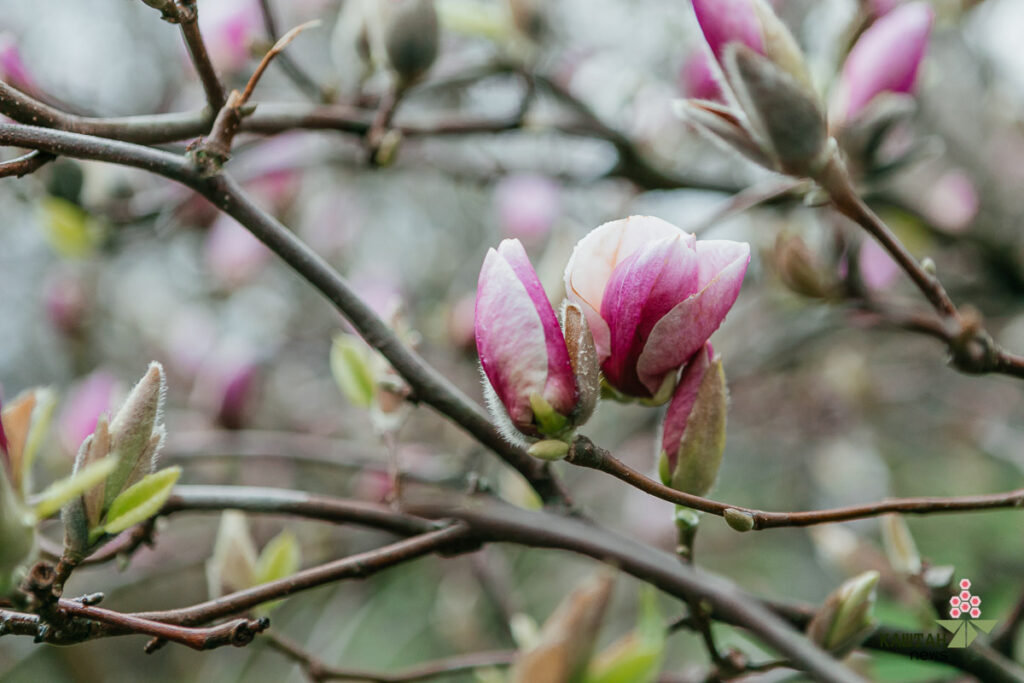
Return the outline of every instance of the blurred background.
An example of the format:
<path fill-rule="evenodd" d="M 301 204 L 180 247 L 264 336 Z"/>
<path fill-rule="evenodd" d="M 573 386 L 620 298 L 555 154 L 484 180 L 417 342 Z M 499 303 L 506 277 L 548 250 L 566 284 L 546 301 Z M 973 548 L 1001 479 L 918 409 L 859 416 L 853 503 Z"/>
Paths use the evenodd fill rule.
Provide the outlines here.
<path fill-rule="evenodd" d="M 962 376 L 945 366 L 945 349 L 932 339 L 887 327 L 842 296 L 823 299 L 785 277 L 786 249 L 799 237 L 824 281 L 852 282 L 869 295 L 912 311 L 925 305 L 893 264 L 829 211 L 789 198 L 711 221 L 740 189 L 769 187 L 777 180 L 697 136 L 672 115 L 671 100 L 699 93 L 700 35 L 687 2 L 662 0 L 563 0 L 537 4 L 537 31 L 517 29 L 503 1 L 437 0 L 443 43 L 431 73 L 400 102 L 394 123 L 426 126 L 469 119 L 505 120 L 526 95 L 523 78 L 493 66 L 513 64 L 563 86 L 670 183 L 624 178 L 616 145 L 573 128 L 581 113 L 543 90 L 534 94 L 521 126 L 501 133 L 406 137 L 386 168 L 369 168 L 360 138 L 335 132 L 290 132 L 272 137 L 240 136 L 227 170 L 268 209 L 348 278 L 358 292 L 448 377 L 477 399 L 482 398 L 471 326 L 476 279 L 485 251 L 506 236 L 522 239 L 554 301 L 561 300 L 561 271 L 576 239 L 606 220 L 651 213 L 707 237 L 749 241 L 755 253 L 739 301 L 712 341 L 724 359 L 732 399 L 726 452 L 714 498 L 768 510 L 799 510 L 900 496 L 973 494 L 1019 488 L 1024 480 L 1024 396 L 1018 379 Z M 169 381 L 166 461 L 184 464 L 183 482 L 280 486 L 375 501 L 388 496 L 387 450 L 362 409 L 347 402 L 328 372 L 331 339 L 349 327 L 322 298 L 235 223 L 178 185 L 133 169 L 61 159 L 22 179 L 0 181 L 0 381 L 7 399 L 30 386 L 51 385 L 62 398 L 42 464 L 47 477 L 63 476 L 98 415 L 115 405 L 152 359 L 164 363 Z M 936 22 L 912 115 L 898 132 L 899 169 L 860 179 L 873 205 L 918 257 L 930 256 L 955 300 L 978 307 L 1001 344 L 1024 353 L 1024 64 L 1020 43 L 1024 6 L 1019 0 L 935 0 Z M 560 552 L 493 546 L 469 557 L 424 559 L 364 581 L 342 583 L 292 597 L 273 613 L 274 626 L 330 663 L 385 671 L 448 654 L 516 646 L 508 621 L 542 623 L 561 598 L 597 567 Z M 0 2 L 0 68 L 6 81 L 77 113 L 106 116 L 199 110 L 205 100 L 176 28 L 140 2 Z M 723 524 L 704 523 L 696 550 L 698 562 L 765 596 L 818 602 L 845 578 L 870 567 L 883 571 L 879 617 L 914 631 L 931 622 L 885 555 L 878 519 L 836 526 L 737 534 Z M 144 656 L 141 638 L 113 639 L 60 649 L 13 637 L 0 639 L 0 677 L 5 681 L 304 681 L 299 668 L 262 644 L 199 654 L 174 645 Z M 217 515 L 178 515 L 121 572 L 111 565 L 75 573 L 70 594 L 103 591 L 111 608 L 130 610 L 172 608 L 207 599 L 205 571 L 217 528 Z M 952 567 L 984 598 L 986 619 L 1008 616 L 1024 577 L 1024 521 L 1017 511 L 907 519 L 925 564 Z M 324 24 L 299 36 L 286 53 L 331 99 L 372 110 L 389 80 L 360 66 L 346 12 L 355 0 L 270 1 L 281 30 L 316 17 Z M 522 482 L 434 412 L 418 407 L 397 434 L 399 461 L 409 474 L 455 488 L 477 475 L 514 504 L 535 505 Z M 849 0 L 778 0 L 774 5 L 806 50 L 819 86 L 828 93 L 852 38 L 879 4 Z M 609 526 L 667 550 L 674 549 L 673 507 L 598 474 L 559 466 L 579 503 Z M 201 27 L 227 86 L 241 87 L 270 43 L 257 0 L 199 0 Z M 653 475 L 659 410 L 605 403 L 583 431 L 627 462 Z M 286 527 L 298 535 L 304 567 L 383 544 L 384 534 L 272 517 L 251 518 L 257 547 Z M 875 652 L 857 664 L 875 680 L 918 681 L 954 673 L 939 666 Z M 620 576 L 600 643 L 610 643 L 635 625 L 639 584 Z M 682 674 L 707 663 L 699 636 L 683 630 L 669 639 L 664 671 Z M 275 63 L 256 89 L 255 102 L 309 102 L 309 96 Z M 742 633 L 718 626 L 721 643 L 759 651 Z M 684 613 L 682 604 L 660 600 L 666 620 Z"/>

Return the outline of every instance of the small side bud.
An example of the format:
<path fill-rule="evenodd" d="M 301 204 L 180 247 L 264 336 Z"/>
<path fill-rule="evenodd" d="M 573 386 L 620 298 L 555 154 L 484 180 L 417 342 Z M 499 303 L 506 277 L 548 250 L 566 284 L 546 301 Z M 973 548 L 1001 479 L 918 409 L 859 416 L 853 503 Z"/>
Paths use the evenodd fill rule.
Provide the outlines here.
<path fill-rule="evenodd" d="M 894 514 L 882 517 L 880 521 L 884 548 L 890 563 L 895 570 L 903 574 L 912 576 L 920 573 L 922 566 L 921 559 L 912 535 L 902 515 Z"/>
<path fill-rule="evenodd" d="M 529 447 L 527 451 L 530 455 L 544 460 L 553 461 L 563 459 L 567 454 L 570 446 L 565 441 L 554 439 L 549 439 L 536 442 Z"/>
<path fill-rule="evenodd" d="M 840 657 L 845 656 L 861 644 L 874 628 L 875 624 L 871 614 L 875 601 L 875 589 L 880 577 L 877 571 L 872 570 L 861 574 L 847 581 L 831 594 L 809 624 L 807 634 L 812 641 Z"/>
<path fill-rule="evenodd" d="M 746 532 L 752 530 L 754 526 L 754 519 L 750 514 L 733 508 L 727 508 L 723 514 L 724 518 L 728 525 L 735 530 L 741 532 Z"/>
<path fill-rule="evenodd" d="M 790 291 L 803 296 L 816 299 L 830 299 L 835 293 L 835 284 L 825 273 L 803 239 L 793 236 L 787 236 L 780 234 L 775 243 L 774 254 L 775 263 L 780 280 Z"/>
<path fill-rule="evenodd" d="M 579 397 L 573 416 L 574 423 L 581 426 L 590 418 L 600 398 L 601 390 L 601 378 L 599 361 L 593 337 L 585 316 L 577 304 L 566 303 L 563 310 L 563 331 L 570 362 L 576 378 Z"/>

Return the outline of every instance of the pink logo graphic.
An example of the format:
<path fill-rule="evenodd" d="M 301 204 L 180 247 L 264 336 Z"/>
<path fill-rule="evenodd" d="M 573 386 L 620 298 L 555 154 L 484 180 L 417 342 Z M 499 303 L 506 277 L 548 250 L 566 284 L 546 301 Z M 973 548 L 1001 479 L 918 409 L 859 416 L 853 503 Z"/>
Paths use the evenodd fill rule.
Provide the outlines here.
<path fill-rule="evenodd" d="M 973 619 L 979 619 L 981 616 L 981 598 L 970 593 L 969 590 L 971 583 L 969 579 L 964 578 L 960 580 L 959 585 L 961 592 L 950 599 L 951 607 L 949 611 L 950 618 L 958 619 L 964 616 L 968 616 Z"/>
<path fill-rule="evenodd" d="M 981 620 L 981 597 L 970 593 L 971 581 L 965 577 L 959 581 L 959 592 L 951 597 L 949 612 L 950 620 L 938 620 L 938 625 L 953 634 L 947 646 L 953 648 L 966 648 L 974 641 L 978 633 L 989 633 L 996 624 L 996 620 Z"/>

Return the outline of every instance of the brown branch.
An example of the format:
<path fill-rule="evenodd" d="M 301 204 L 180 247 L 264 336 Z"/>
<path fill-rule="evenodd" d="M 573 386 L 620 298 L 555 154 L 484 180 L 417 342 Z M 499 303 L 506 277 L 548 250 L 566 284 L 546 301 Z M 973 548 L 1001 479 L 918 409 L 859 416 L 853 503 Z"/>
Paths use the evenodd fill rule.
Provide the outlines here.
<path fill-rule="evenodd" d="M 574 442 L 566 459 L 570 463 L 607 473 L 638 489 L 663 500 L 726 518 L 730 525 L 741 530 L 808 526 L 867 518 L 895 512 L 906 514 L 927 514 L 975 511 L 1024 507 L 1024 488 L 1004 493 L 957 497 L 929 497 L 901 498 L 831 509 L 793 512 L 770 512 L 725 503 L 682 492 L 663 485 L 633 469 L 585 437 L 580 435 Z"/>
<path fill-rule="evenodd" d="M 1024 593 L 1018 599 L 1010 613 L 998 626 L 991 636 L 990 644 L 993 649 L 1013 659 L 1017 639 L 1024 625 Z"/>
<path fill-rule="evenodd" d="M 223 86 L 207 51 L 198 23 L 198 8 L 195 0 L 179 0 L 175 4 L 177 8 L 176 16 L 181 32 L 192 62 L 200 79 L 206 98 L 207 103 L 211 111 L 217 111 L 223 107 L 225 102 L 225 94 Z"/>
<path fill-rule="evenodd" d="M 283 598 L 305 590 L 346 579 L 365 578 L 384 569 L 472 541 L 472 535 L 467 525 L 455 524 L 406 539 L 369 551 L 300 571 L 286 578 L 270 582 L 187 607 L 163 611 L 136 613 L 131 616 L 177 625 L 197 625 L 249 610 L 262 603 Z"/>
<path fill-rule="evenodd" d="M 410 683 L 438 678 L 490 667 L 507 666 L 513 663 L 518 653 L 512 650 L 490 651 L 447 657 L 422 664 L 394 673 L 386 673 L 353 669 L 346 669 L 329 666 L 306 650 L 299 644 L 277 633 L 270 633 L 267 639 L 268 645 L 296 662 L 311 681 L 318 683 L 333 680 L 346 680 L 369 681 L 375 683 Z"/>
<path fill-rule="evenodd" d="M 50 161 L 55 158 L 51 155 L 34 150 L 33 151 L 11 160 L 0 162 L 0 177 L 7 177 L 14 176 L 19 178 L 36 171 Z"/>

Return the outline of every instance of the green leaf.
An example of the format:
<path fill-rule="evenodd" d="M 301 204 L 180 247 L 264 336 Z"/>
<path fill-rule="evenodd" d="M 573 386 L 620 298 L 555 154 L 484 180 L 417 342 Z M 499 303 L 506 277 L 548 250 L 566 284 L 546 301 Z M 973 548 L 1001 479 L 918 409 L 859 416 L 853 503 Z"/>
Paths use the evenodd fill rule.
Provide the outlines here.
<path fill-rule="evenodd" d="M 116 534 L 151 517 L 159 511 L 170 495 L 173 487 L 181 475 L 181 467 L 173 466 L 145 476 L 141 480 L 118 495 L 111 504 L 106 516 L 106 522 L 102 529 L 106 534 Z"/>
<path fill-rule="evenodd" d="M 290 576 L 298 570 L 301 564 L 301 550 L 295 535 L 290 531 L 284 530 L 268 542 L 261 553 L 256 564 L 255 579 L 257 585 Z"/>
<path fill-rule="evenodd" d="M 102 484 L 119 463 L 116 457 L 106 457 L 89 464 L 76 473 L 66 478 L 56 481 L 41 493 L 32 499 L 35 515 L 40 519 L 45 519 L 59 510 L 64 504 L 94 487 Z"/>
<path fill-rule="evenodd" d="M 352 335 L 342 334 L 335 337 L 330 354 L 330 365 L 333 376 L 342 394 L 354 405 L 358 407 L 367 408 L 371 406 L 375 394 L 376 384 L 370 365 L 368 350 L 364 343 Z"/>
<path fill-rule="evenodd" d="M 292 532 L 284 530 L 268 542 L 258 559 L 255 571 L 255 581 L 257 585 L 288 577 L 295 573 L 301 565 L 301 551 L 298 541 Z M 253 611 L 259 614 L 266 615 L 283 601 L 278 600 L 262 604 Z"/>
<path fill-rule="evenodd" d="M 650 683 L 656 680 L 661 669 L 665 640 L 665 626 L 657 605 L 657 591 L 646 585 L 641 591 L 637 625 L 634 631 L 614 643 L 591 660 L 584 683 Z"/>
<path fill-rule="evenodd" d="M 49 429 L 56 402 L 56 395 L 51 389 L 40 389 L 35 392 L 36 402 L 22 457 L 21 470 L 21 490 L 26 492 L 30 490 L 32 466 Z"/>

